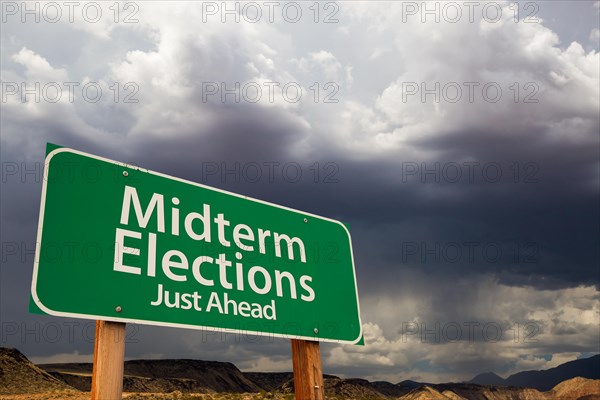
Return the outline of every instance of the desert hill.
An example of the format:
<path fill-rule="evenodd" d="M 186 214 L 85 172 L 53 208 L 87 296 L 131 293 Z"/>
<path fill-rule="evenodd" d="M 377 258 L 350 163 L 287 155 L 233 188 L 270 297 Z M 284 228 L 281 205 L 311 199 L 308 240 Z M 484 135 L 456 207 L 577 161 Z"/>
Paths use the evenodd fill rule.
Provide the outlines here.
<path fill-rule="evenodd" d="M 11 348 L 0 348 L 0 394 L 33 393 L 47 392 L 53 390 L 58 390 L 73 389 L 73 388 L 49 374 L 32 363 L 21 353 L 17 349 Z"/>
<path fill-rule="evenodd" d="M 548 391 L 557 385 L 561 382 L 577 377 L 592 379 L 600 379 L 600 355 L 596 355 L 588 358 L 580 359 L 564 363 L 554 368 L 543 370 L 539 370 L 523 371 L 512 375 L 505 379 L 491 372 L 478 375 L 469 382 L 473 384 L 524 387 L 534 388 L 543 391 Z"/>
<path fill-rule="evenodd" d="M 276 390 L 287 384 L 293 385 L 293 372 L 243 372 L 244 376 L 257 385 L 263 390 L 268 392 Z M 324 379 L 340 379 L 339 377 L 332 375 L 324 374 Z"/>
<path fill-rule="evenodd" d="M 332 399 L 367 399 L 380 400 L 392 398 L 385 395 L 375 389 L 369 381 L 361 379 L 345 379 L 329 376 L 331 377 L 324 377 L 325 396 Z M 277 389 L 277 392 L 286 395 L 290 395 L 294 393 L 294 384 L 292 379 Z"/>
<path fill-rule="evenodd" d="M 265 372 L 244 372 L 244 376 L 255 383 L 263 390 L 268 391 L 272 391 L 276 390 L 280 387 L 289 382 L 293 380 L 293 372 L 271 372 L 273 373 Z"/>
<path fill-rule="evenodd" d="M 400 397 L 403 400 L 447 400 L 452 398 L 443 394 L 427 385 L 413 390 L 404 396 Z"/>
<path fill-rule="evenodd" d="M 126 361 L 124 367 L 124 390 L 134 392 L 165 392 L 178 391 L 190 393 L 232 392 L 258 392 L 264 389 L 246 377 L 233 363 L 182 359 L 178 360 L 170 360 L 140 360 Z M 91 386 L 91 376 L 93 364 L 89 363 L 76 363 L 72 364 L 42 364 L 38 366 L 57 378 L 80 390 L 89 391 Z"/>
<path fill-rule="evenodd" d="M 496 400 L 600 400 L 600 380 L 594 380 L 578 377 L 567 380 L 561 383 L 549 391 L 541 392 L 536 389 L 511 387 L 487 386 L 483 386 L 471 384 L 444 384 L 429 386 L 428 385 L 414 389 L 406 395 L 397 399 L 404 400 Z"/>
<path fill-rule="evenodd" d="M 371 386 L 378 392 L 391 398 L 396 398 L 407 393 L 411 391 L 415 387 L 408 384 L 402 383 L 394 384 L 384 381 L 374 381 L 376 382 L 371 382 Z"/>
<path fill-rule="evenodd" d="M 551 390 L 556 399 L 567 400 L 589 400 L 593 399 L 600 400 L 600 380 L 594 380 L 578 377 L 560 383 Z"/>
<path fill-rule="evenodd" d="M 570 378 L 581 377 L 591 379 L 600 379 L 600 355 L 596 355 L 592 357 L 567 362 L 551 369 L 539 371 L 528 371 L 520 372 L 510 376 L 505 380 L 505 384 L 511 386 L 531 387 L 543 391 L 549 390 L 560 383 Z"/>
<path fill-rule="evenodd" d="M 468 382 L 470 383 L 482 385 L 505 385 L 505 379 L 492 372 L 483 373 L 478 375 Z"/>

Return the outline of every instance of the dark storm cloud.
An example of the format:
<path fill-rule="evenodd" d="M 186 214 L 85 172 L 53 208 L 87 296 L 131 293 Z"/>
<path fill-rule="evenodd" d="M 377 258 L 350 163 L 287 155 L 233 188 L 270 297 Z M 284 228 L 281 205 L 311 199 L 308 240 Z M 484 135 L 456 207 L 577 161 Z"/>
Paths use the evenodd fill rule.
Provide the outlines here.
<path fill-rule="evenodd" d="M 598 283 L 598 218 L 597 189 L 590 184 L 595 178 L 593 170 L 599 152 L 587 143 L 542 145 L 534 139 L 539 133 L 513 135 L 506 137 L 479 132 L 470 132 L 452 136 L 453 147 L 445 147 L 442 139 L 424 147 L 435 146 L 444 151 L 439 159 L 356 162 L 322 150 L 315 159 L 299 159 L 288 151 L 302 136 L 302 129 L 286 121 L 249 108 L 225 108 L 221 122 L 209 131 L 201 131 L 175 141 L 168 137 L 142 140 L 128 145 L 121 154 L 77 142 L 74 146 L 151 169 L 342 220 L 349 223 L 356 236 L 354 243 L 361 273 L 375 285 L 387 283 L 387 277 L 371 272 L 387 263 L 392 273 L 407 267 L 425 269 L 436 273 L 461 275 L 496 273 L 508 283 L 545 288 Z M 461 161 L 467 155 L 477 161 L 481 167 L 472 166 L 473 181 Z M 317 161 L 321 168 L 331 162 L 329 171 L 322 171 L 316 184 L 313 165 Z M 443 169 L 451 164 L 459 166 L 463 177 L 457 182 L 452 182 L 456 168 Z M 291 163 L 299 165 L 303 175 L 296 183 L 297 167 L 282 169 Z M 363 254 L 379 255 L 377 262 Z M 325 182 L 325 172 L 336 172 Z M 30 211 L 29 223 L 34 225 L 35 219 Z M 492 182 L 499 172 L 503 175 L 497 182 Z M 22 200 L 32 202 L 30 192 Z M 456 255 L 455 243 L 463 256 Z M 482 172 L 488 165 L 487 176 Z M 260 177 L 255 173 L 260 166 Z"/>

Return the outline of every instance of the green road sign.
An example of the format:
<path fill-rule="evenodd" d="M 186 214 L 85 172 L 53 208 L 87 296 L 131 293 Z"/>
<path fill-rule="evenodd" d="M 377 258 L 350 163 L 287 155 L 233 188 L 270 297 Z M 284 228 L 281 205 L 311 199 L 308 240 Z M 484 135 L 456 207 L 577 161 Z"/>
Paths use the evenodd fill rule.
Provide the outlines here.
<path fill-rule="evenodd" d="M 242 333 L 301 339 L 350 343 L 360 343 L 362 331 L 350 235 L 345 226 L 337 221 L 235 194 L 73 150 L 49 145 L 47 150 L 32 287 L 31 310 L 52 315 Z"/>

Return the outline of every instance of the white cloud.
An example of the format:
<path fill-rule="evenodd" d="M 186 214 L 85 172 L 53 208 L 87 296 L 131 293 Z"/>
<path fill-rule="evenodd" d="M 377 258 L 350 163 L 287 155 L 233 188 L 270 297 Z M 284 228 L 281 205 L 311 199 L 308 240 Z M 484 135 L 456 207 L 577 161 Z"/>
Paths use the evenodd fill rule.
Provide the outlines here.
<path fill-rule="evenodd" d="M 426 275 L 405 277 L 407 284 L 398 286 L 395 295 L 370 295 L 361 300 L 366 346 L 341 346 L 332 349 L 325 363 L 332 366 L 378 366 L 370 376 L 371 380 L 386 379 L 392 382 L 419 377 L 433 381 L 467 380 L 480 372 L 493 371 L 506 376 L 527 369 L 547 369 L 577 358 L 583 353 L 597 351 L 597 328 L 600 322 L 599 292 L 592 286 L 553 290 L 538 290 L 527 287 L 512 287 L 500 284 L 489 278 L 466 280 L 450 286 L 431 283 Z M 561 351 L 560 348 L 578 348 L 580 351 Z M 433 366 L 439 371 L 432 375 L 429 366 Z"/>
<path fill-rule="evenodd" d="M 546 135 L 553 140 L 579 140 L 590 142 L 595 140 L 594 124 L 599 106 L 599 57 L 597 52 L 586 53 L 578 42 L 560 50 L 558 36 L 542 24 L 517 24 L 511 21 L 511 13 L 505 12 L 501 23 L 490 23 L 481 19 L 478 24 L 422 24 L 419 19 L 412 19 L 398 29 L 392 29 L 402 17 L 400 7 L 369 8 L 357 3 L 356 19 L 368 26 L 375 24 L 396 44 L 396 58 L 402 66 L 396 78 L 379 96 L 373 108 L 374 120 L 387 121 L 388 127 L 383 133 L 378 129 L 367 129 L 355 119 L 356 136 L 362 138 L 362 150 L 371 153 L 393 149 L 394 153 L 405 151 L 416 142 L 429 141 L 439 137 L 447 137 L 466 128 L 490 131 L 503 135 L 508 131 L 518 132 L 543 125 Z M 493 104 L 494 90 L 487 101 L 483 89 L 486 84 L 500 87 L 503 97 Z M 433 90 L 439 82 L 440 103 L 433 101 L 434 95 L 421 96 L 425 89 Z M 469 92 L 467 82 L 478 83 L 473 102 L 467 101 Z M 456 86 L 461 88 L 462 98 L 455 103 L 444 99 L 454 99 Z M 583 125 L 565 128 L 565 124 L 574 120 L 584 121 Z M 537 104 L 523 104 L 527 94 L 538 100 Z M 355 145 L 348 150 L 359 151 Z M 520 89 L 516 94 L 515 81 Z M 449 85 L 445 96 L 444 85 Z"/>
<path fill-rule="evenodd" d="M 321 79 L 325 82 L 336 82 L 350 84 L 352 83 L 351 67 L 348 66 L 344 67 L 340 61 L 329 51 L 322 50 L 318 52 L 312 52 L 307 55 L 307 57 L 302 57 L 299 59 L 292 59 L 292 63 L 297 65 L 302 72 L 306 74 L 310 74 Z"/>
<path fill-rule="evenodd" d="M 66 82 L 68 79 L 68 75 L 66 70 L 62 68 L 53 68 L 46 59 L 30 50 L 24 47 L 17 53 L 12 55 L 12 60 L 22 65 L 25 69 L 25 77 L 29 80 L 35 82 L 41 81 L 48 82 Z"/>
<path fill-rule="evenodd" d="M 244 371 L 255 372 L 288 372 L 292 371 L 292 364 L 290 359 L 276 359 L 264 356 L 260 356 L 252 360 L 241 363 L 237 366 Z"/>
<path fill-rule="evenodd" d="M 47 133 L 50 128 L 70 133 L 77 137 L 97 138 L 107 142 L 106 132 L 91 125 L 86 120 L 87 115 L 75 107 L 77 98 L 80 104 L 87 105 L 82 99 L 84 87 L 90 81 L 86 80 L 78 82 L 70 76 L 66 69 L 54 67 L 42 56 L 24 46 L 19 52 L 11 55 L 12 60 L 23 67 L 23 74 L 10 70 L 1 70 L 1 75 L 3 83 L 11 92 L 3 92 L 3 116 L 2 121 L 6 128 L 3 133 L 3 140 L 5 144 L 10 143 L 19 147 L 28 155 L 39 153 L 39 138 Z M 103 101 L 106 105 L 109 96 L 105 93 Z M 96 95 L 93 88 L 90 92 L 90 98 Z"/>
<path fill-rule="evenodd" d="M 402 24 L 403 8 L 398 4 L 383 3 L 374 8 L 365 2 L 344 3 L 341 9 L 341 23 L 331 27 L 348 32 L 340 37 L 339 47 L 305 52 L 294 50 L 296 39 L 286 32 L 286 25 L 242 22 L 236 24 L 202 23 L 201 29 L 188 30 L 203 18 L 202 8 L 185 3 L 175 5 L 160 2 L 144 4 L 136 14 L 139 24 L 120 24 L 118 29 L 145 34 L 154 47 L 148 50 L 131 50 L 106 62 L 110 68 L 106 76 L 88 77 L 93 80 L 133 82 L 139 86 L 136 106 L 115 105 L 135 121 L 125 132 L 132 138 L 155 135 L 174 137 L 207 130 L 221 117 L 211 104 L 220 104 L 221 94 L 203 96 L 211 82 L 231 88 L 251 82 L 263 88 L 263 95 L 255 106 L 266 106 L 274 114 L 302 124 L 306 136 L 296 148 L 302 155 L 326 144 L 351 156 L 365 158 L 414 155 L 423 158 L 430 158 L 439 154 L 420 144 L 466 130 L 483 130 L 502 135 L 541 128 L 548 140 L 593 142 L 596 138 L 594 127 L 600 97 L 599 58 L 597 51 L 586 52 L 576 42 L 561 50 L 557 35 L 541 23 L 514 23 L 511 12 L 506 7 L 501 22 L 489 23 L 477 12 L 475 22 L 425 24 L 415 17 Z M 50 65 L 32 57 L 32 50 L 15 55 L 15 61 L 27 64 L 27 79 L 49 73 Z M 375 97 L 365 98 L 354 83 L 365 68 L 384 72 L 367 76 L 371 86 L 383 85 Z M 340 103 L 322 104 L 330 90 L 320 87 L 320 104 L 314 104 L 313 82 L 336 82 L 339 86 L 334 97 Z M 301 82 L 304 97 L 298 104 L 283 100 L 282 86 L 290 82 Z M 442 97 L 438 104 L 430 94 L 422 101 L 421 88 L 433 89 L 437 83 Z M 266 82 L 276 82 L 274 103 L 268 100 Z M 356 48 L 370 49 L 363 60 L 347 50 Z M 503 93 L 495 104 L 485 99 L 486 93 L 493 98 L 498 86 Z M 476 82 L 473 102 L 469 101 L 469 82 Z M 462 98 L 454 104 L 448 100 L 459 88 Z M 88 24 L 93 31 L 111 32 L 96 24 Z M 71 75 L 65 68 L 55 69 L 53 74 Z M 241 105 L 251 106 L 242 93 Z M 523 103 L 527 96 L 538 103 Z M 229 94 L 226 98 L 232 104 L 234 96 Z M 386 63 L 375 66 L 385 56 Z M 76 112 L 89 112 L 84 106 Z"/>

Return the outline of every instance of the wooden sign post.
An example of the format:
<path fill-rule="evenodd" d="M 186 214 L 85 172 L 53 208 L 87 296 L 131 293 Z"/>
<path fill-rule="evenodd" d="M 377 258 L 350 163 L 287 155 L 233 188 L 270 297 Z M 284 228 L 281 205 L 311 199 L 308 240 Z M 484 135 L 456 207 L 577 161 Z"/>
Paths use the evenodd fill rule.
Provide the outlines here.
<path fill-rule="evenodd" d="M 324 394 L 322 367 L 319 342 L 293 339 L 291 341 L 294 378 L 295 400 L 324 400 Z"/>
<path fill-rule="evenodd" d="M 104 321 L 98 320 L 96 323 L 96 331 L 94 353 L 94 359 L 92 379 L 91 396 L 91 400 L 120 400 L 122 396 L 124 364 L 124 357 L 126 330 L 126 323 Z"/>

